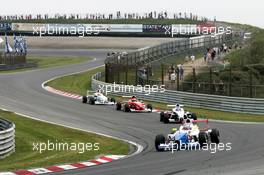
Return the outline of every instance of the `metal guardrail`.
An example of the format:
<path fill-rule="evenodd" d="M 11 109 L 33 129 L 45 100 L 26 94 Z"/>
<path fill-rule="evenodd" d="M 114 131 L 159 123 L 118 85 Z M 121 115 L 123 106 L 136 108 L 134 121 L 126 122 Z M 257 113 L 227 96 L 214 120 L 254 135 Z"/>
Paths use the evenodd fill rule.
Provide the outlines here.
<path fill-rule="evenodd" d="M 164 92 L 159 92 L 151 93 L 147 95 L 143 92 L 114 92 L 110 94 L 122 96 L 123 95 L 135 95 L 141 99 L 148 100 L 156 102 L 162 102 L 168 104 L 174 104 L 179 103 L 187 106 L 200 108 L 218 110 L 231 112 L 244 113 L 253 114 L 257 114 L 264 115 L 264 99 L 245 98 L 237 97 L 232 97 L 213 95 L 201 94 L 176 91 L 167 90 Z M 96 90 L 103 86 L 109 91 L 114 88 L 113 84 L 102 82 L 97 79 L 101 78 L 102 73 L 98 73 L 92 77 L 92 89 Z"/>
<path fill-rule="evenodd" d="M 14 152 L 15 152 L 15 124 L 12 123 L 12 122 L 2 119 L 0 119 L 0 159 L 2 159 L 8 156 Z"/>

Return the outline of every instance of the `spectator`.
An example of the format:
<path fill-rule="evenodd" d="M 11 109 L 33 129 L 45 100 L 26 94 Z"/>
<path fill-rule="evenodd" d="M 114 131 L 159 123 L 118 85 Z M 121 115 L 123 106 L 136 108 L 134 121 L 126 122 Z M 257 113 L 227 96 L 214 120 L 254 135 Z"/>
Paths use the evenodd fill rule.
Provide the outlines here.
<path fill-rule="evenodd" d="M 207 58 L 207 52 L 205 52 L 204 55 L 204 62 L 206 62 Z"/>
<path fill-rule="evenodd" d="M 220 80 L 219 85 L 219 93 L 222 94 L 224 93 L 224 84 L 222 80 Z"/>
<path fill-rule="evenodd" d="M 192 54 L 190 58 L 191 58 L 192 64 L 194 64 L 195 59 L 195 55 Z"/>
<path fill-rule="evenodd" d="M 0 16 L 0 21 L 7 20 L 24 20 L 24 19 L 28 20 L 32 20 L 36 19 L 40 20 L 57 19 L 70 19 L 74 20 L 81 19 L 94 19 L 92 20 L 101 19 L 142 19 L 147 18 L 154 19 L 152 18 L 159 19 L 186 19 L 207 21 L 208 19 L 204 17 L 197 17 L 199 16 L 192 13 L 189 14 L 180 12 L 179 12 L 171 14 L 165 11 L 166 12 L 161 12 L 153 11 L 146 13 L 138 14 L 140 13 L 123 13 L 122 15 L 121 11 L 118 11 L 114 14 L 108 14 L 108 15 L 100 13 L 88 14 L 81 15 L 79 14 L 57 14 L 53 15 L 43 14 L 31 15 L 33 14 L 21 15 L 4 15 Z"/>
<path fill-rule="evenodd" d="M 212 60 L 213 61 L 214 61 L 216 54 L 215 50 L 212 50 L 211 56 Z"/>
<path fill-rule="evenodd" d="M 211 53 L 209 51 L 207 54 L 207 58 L 206 59 L 208 63 L 211 59 Z"/>
<path fill-rule="evenodd" d="M 180 80 L 183 80 L 184 70 L 182 65 L 179 65 L 179 76 Z"/>

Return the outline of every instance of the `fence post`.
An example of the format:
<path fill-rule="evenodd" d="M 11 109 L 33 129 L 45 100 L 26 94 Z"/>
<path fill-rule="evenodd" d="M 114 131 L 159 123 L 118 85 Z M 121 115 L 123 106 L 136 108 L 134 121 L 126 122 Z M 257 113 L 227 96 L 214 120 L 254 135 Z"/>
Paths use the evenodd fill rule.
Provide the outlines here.
<path fill-rule="evenodd" d="M 118 68 L 117 73 L 118 71 L 117 78 L 117 82 L 119 85 L 120 81 L 120 65 L 118 65 L 117 70 Z"/>
<path fill-rule="evenodd" d="M 250 78 L 250 98 L 253 98 L 253 88 L 252 90 L 253 86 L 252 88 L 253 81 L 252 76 L 252 71 L 250 68 L 249 72 L 250 76 L 249 80 Z"/>
<path fill-rule="evenodd" d="M 209 82 L 210 80 L 209 85 L 209 91 L 211 95 L 212 93 L 212 68 L 210 68 L 210 75 Z"/>
<path fill-rule="evenodd" d="M 193 68 L 193 84 L 192 85 L 193 89 L 192 87 L 192 92 L 195 93 L 196 91 L 196 75 L 195 68 Z"/>
<path fill-rule="evenodd" d="M 164 85 L 164 64 L 162 62 L 161 66 L 162 70 L 161 74 L 162 78 L 161 76 L 162 81 L 162 85 Z"/>
<path fill-rule="evenodd" d="M 146 76 L 147 80 L 147 84 L 149 84 L 149 76 L 150 70 L 149 69 L 149 65 L 147 65 L 147 71 L 146 69 L 147 78 Z"/>
<path fill-rule="evenodd" d="M 108 74 L 108 63 L 106 63 L 105 66 L 105 82 L 108 83 L 109 83 Z"/>
<path fill-rule="evenodd" d="M 178 92 L 180 88 L 179 81 L 179 71 L 178 66 L 176 69 L 178 69 L 177 72 L 177 90 Z M 182 83 L 182 91 L 183 89 L 183 81 Z"/>
<path fill-rule="evenodd" d="M 125 79 L 125 83 L 127 86 L 128 82 L 128 58 L 127 56 L 126 62 L 126 66 Z"/>
<path fill-rule="evenodd" d="M 229 96 L 232 96 L 232 68 L 230 63 L 229 76 Z"/>
<path fill-rule="evenodd" d="M 138 66 L 136 64 L 135 71 L 135 85 L 139 84 L 138 83 Z"/>

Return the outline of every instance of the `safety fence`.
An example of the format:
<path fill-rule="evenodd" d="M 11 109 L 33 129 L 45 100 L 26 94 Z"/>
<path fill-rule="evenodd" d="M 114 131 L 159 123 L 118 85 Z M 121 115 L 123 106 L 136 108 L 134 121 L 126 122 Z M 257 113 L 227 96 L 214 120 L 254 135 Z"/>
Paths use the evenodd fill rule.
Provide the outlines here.
<path fill-rule="evenodd" d="M 194 37 L 187 39 L 175 39 L 174 41 L 170 42 L 163 43 L 155 46 L 147 47 L 130 52 L 114 53 L 108 55 L 105 61 L 105 81 L 110 83 L 116 82 L 120 82 L 120 74 L 124 74 L 125 79 L 124 83 L 128 84 L 128 77 L 134 79 L 136 78 L 130 77 L 133 73 L 136 77 L 138 69 L 145 67 L 155 62 L 157 65 L 158 72 L 161 72 L 162 68 L 161 66 L 164 62 L 164 60 L 167 61 L 172 58 L 173 60 L 178 59 L 186 55 L 190 55 L 196 53 L 202 53 L 210 48 L 217 47 L 222 47 L 224 43 L 226 45 L 230 45 L 241 42 L 242 37 L 240 33 L 232 33 L 230 34 L 224 33 L 213 35 L 209 35 Z"/>
<path fill-rule="evenodd" d="M 25 54 L 11 53 L 7 53 L 5 54 L 0 52 L 0 64 L 9 65 L 23 64 L 26 63 L 26 56 Z"/>
<path fill-rule="evenodd" d="M 207 48 L 211 48 L 216 46 L 220 46 L 224 43 L 229 44 L 241 39 L 241 33 L 230 33 L 232 34 L 224 33 L 220 33 L 213 35 L 207 35 L 189 38 L 187 39 L 175 39 L 174 41 L 168 42 L 153 46 L 140 49 L 128 53 L 122 52 L 124 53 L 116 53 L 108 55 L 106 59 L 105 64 L 109 66 L 115 65 L 132 66 L 145 64 L 157 60 L 180 53 L 185 52 L 194 52 L 198 50 L 206 50 Z"/>
<path fill-rule="evenodd" d="M 241 44 L 245 41 L 241 32 L 238 31 L 231 34 L 223 33 L 215 35 L 208 35 L 189 38 L 191 39 L 177 39 L 174 41 L 150 47 L 146 47 L 132 52 L 113 53 L 109 54 L 105 62 L 105 81 L 109 83 L 114 83 L 138 85 L 165 85 L 166 89 L 188 92 L 238 97 L 259 98 L 264 98 L 264 85 L 255 79 L 254 69 L 259 70 L 259 67 L 245 67 L 242 74 L 238 71 L 240 68 L 233 65 L 224 59 L 229 52 L 241 49 Z M 184 66 L 184 76 L 182 76 L 178 66 L 184 62 L 191 62 L 191 57 L 193 55 L 197 58 L 205 57 L 205 61 L 199 62 L 200 65 L 190 64 L 188 67 Z M 210 60 L 206 60 L 205 54 L 215 52 L 215 57 Z M 223 48 L 227 46 L 227 50 Z M 239 81 L 243 78 L 243 82 Z"/>
<path fill-rule="evenodd" d="M 0 159 L 2 159 L 6 157 L 14 152 L 15 152 L 15 124 L 11 122 L 0 118 Z"/>
<path fill-rule="evenodd" d="M 138 91 L 136 90 L 132 92 L 131 89 L 136 89 L 136 87 L 132 88 L 131 87 L 126 91 L 121 91 L 119 90 L 123 88 L 118 89 L 119 91 L 115 91 L 115 88 L 118 86 L 122 87 L 124 84 L 115 85 L 101 81 L 101 79 L 104 74 L 98 73 L 92 77 L 92 88 L 95 90 L 102 89 L 102 86 L 105 91 L 111 92 L 111 94 L 120 96 L 125 95 L 135 95 L 141 99 L 148 100 L 156 102 L 160 102 L 168 104 L 174 104 L 179 103 L 187 106 L 200 108 L 217 110 L 240 113 L 257 114 L 264 115 L 264 99 L 249 98 L 233 97 L 222 96 L 216 95 L 211 95 L 195 93 L 184 92 L 168 90 L 164 92 L 159 91 L 154 93 L 154 92 L 150 93 L 146 96 L 146 92 L 149 92 L 149 89 L 145 89 L 144 91 Z"/>

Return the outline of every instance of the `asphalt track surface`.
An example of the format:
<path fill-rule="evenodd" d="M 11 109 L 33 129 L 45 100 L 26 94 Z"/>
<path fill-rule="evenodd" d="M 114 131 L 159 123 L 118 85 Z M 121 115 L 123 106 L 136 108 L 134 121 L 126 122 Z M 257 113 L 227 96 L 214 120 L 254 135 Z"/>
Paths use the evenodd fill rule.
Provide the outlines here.
<path fill-rule="evenodd" d="M 106 54 L 105 50 L 33 50 L 31 54 L 52 55 L 78 55 L 95 57 L 96 60 L 84 63 L 62 67 L 9 74 L 0 74 L 0 106 L 9 110 L 25 114 L 44 120 L 78 128 L 102 133 L 129 140 L 141 144 L 144 148 L 143 152 L 135 156 L 122 160 L 107 164 L 87 168 L 79 170 L 68 171 L 56 174 L 101 175 L 117 175 L 121 174 L 138 175 L 148 175 L 199 174 L 264 174 L 264 125 L 260 124 L 242 124 L 211 122 L 210 127 L 220 129 L 221 141 L 222 143 L 232 142 L 232 151 L 223 151 L 213 154 L 208 151 L 181 151 L 173 154 L 170 152 L 156 152 L 154 146 L 154 141 L 156 134 L 164 133 L 165 134 L 169 132 L 171 128 L 177 126 L 174 124 L 165 125 L 159 122 L 159 117 L 157 113 L 147 113 L 143 114 L 135 113 L 127 113 L 115 111 L 113 107 L 105 106 L 92 106 L 83 104 L 79 101 L 65 97 L 49 93 L 41 88 L 42 82 L 57 76 L 81 71 L 98 66 L 102 65 Z"/>

